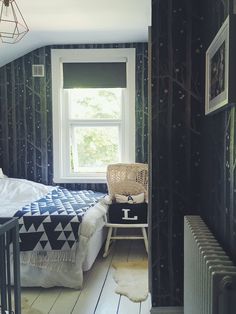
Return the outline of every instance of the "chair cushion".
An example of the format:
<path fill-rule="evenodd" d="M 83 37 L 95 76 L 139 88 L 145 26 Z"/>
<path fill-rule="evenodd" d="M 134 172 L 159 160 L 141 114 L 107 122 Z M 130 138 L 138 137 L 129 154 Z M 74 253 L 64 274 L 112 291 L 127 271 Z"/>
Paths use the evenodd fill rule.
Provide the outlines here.
<path fill-rule="evenodd" d="M 144 201 L 145 196 L 144 193 L 139 193 L 141 194 L 133 195 L 127 195 L 115 194 L 115 197 L 116 203 L 125 203 L 134 204 L 143 203 Z"/>
<path fill-rule="evenodd" d="M 147 223 L 147 203 L 134 204 L 124 203 L 114 203 L 109 206 L 108 215 L 108 223 L 125 224 L 130 224 Z"/>

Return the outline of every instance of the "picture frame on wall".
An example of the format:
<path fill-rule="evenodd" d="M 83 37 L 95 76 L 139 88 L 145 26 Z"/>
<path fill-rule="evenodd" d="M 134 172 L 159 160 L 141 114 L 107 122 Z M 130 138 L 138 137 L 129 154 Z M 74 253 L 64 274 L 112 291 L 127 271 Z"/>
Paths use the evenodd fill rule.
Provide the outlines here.
<path fill-rule="evenodd" d="M 205 80 L 205 113 L 206 115 L 228 104 L 228 91 L 229 69 L 229 16 L 228 16 L 220 29 L 213 40 L 206 52 L 206 75 Z"/>

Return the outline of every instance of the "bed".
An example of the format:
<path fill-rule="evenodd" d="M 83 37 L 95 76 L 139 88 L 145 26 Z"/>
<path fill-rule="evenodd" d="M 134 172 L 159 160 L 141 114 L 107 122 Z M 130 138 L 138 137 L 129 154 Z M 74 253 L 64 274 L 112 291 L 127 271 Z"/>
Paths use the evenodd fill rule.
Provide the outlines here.
<path fill-rule="evenodd" d="M 19 218 L 20 234 L 20 242 L 21 250 L 20 254 L 21 264 L 21 286 L 26 287 L 46 287 L 60 286 L 78 289 L 82 287 L 83 281 L 83 271 L 87 271 L 91 268 L 102 245 L 105 239 L 104 216 L 107 210 L 107 206 L 103 200 L 105 193 L 98 193 L 91 191 L 70 191 L 59 187 L 48 186 L 28 180 L 3 177 L 0 180 L 0 217 L 7 217 L 17 216 Z M 49 214 L 47 210 L 48 202 L 51 208 L 56 208 L 53 212 Z M 43 224 L 37 223 L 40 219 L 43 220 Z M 58 246 L 60 242 L 64 246 Z M 40 233 L 41 239 L 37 238 Z M 56 237 L 58 241 L 53 242 Z M 30 220 L 30 225 L 26 225 Z M 45 228 L 43 232 L 40 228 Z"/>

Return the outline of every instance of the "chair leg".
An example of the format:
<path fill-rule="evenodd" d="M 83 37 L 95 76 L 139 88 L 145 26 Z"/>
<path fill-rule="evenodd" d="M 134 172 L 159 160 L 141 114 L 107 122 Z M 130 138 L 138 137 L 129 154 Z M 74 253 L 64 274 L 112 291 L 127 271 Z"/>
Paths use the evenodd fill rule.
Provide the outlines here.
<path fill-rule="evenodd" d="M 113 236 L 115 237 L 117 234 L 117 227 L 114 227 L 113 230 Z"/>
<path fill-rule="evenodd" d="M 145 227 L 142 227 L 142 232 L 144 240 L 145 247 L 146 249 L 147 254 L 148 252 L 148 240 L 146 231 Z"/>
<path fill-rule="evenodd" d="M 110 227 L 109 228 L 106 241 L 104 252 L 103 257 L 107 257 L 110 243 L 112 233 L 112 229 L 114 228 Z"/>

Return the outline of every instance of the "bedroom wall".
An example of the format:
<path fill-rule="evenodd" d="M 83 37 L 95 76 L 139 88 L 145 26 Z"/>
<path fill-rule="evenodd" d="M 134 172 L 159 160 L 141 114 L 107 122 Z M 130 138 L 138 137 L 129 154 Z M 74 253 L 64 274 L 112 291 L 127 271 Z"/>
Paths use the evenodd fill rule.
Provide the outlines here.
<path fill-rule="evenodd" d="M 203 83 L 204 45 L 201 31 L 203 20 L 199 1 L 189 0 L 154 0 L 152 8 L 152 137 L 152 220 L 151 243 L 152 250 L 151 254 L 152 302 L 153 307 L 166 306 L 178 306 L 183 304 L 183 218 L 185 214 L 199 214 L 200 194 L 200 179 L 202 164 L 201 139 L 202 141 L 201 131 L 203 115 Z"/>
<path fill-rule="evenodd" d="M 203 158 L 204 164 L 202 190 L 202 215 L 224 248 L 236 264 L 236 193 L 236 173 L 235 169 L 236 159 L 236 120 L 235 107 L 225 106 L 222 111 L 208 116 L 204 120 L 204 130 L 203 134 L 204 142 L 204 153 Z M 206 36 L 206 46 L 208 46 L 220 28 L 228 14 L 233 11 L 231 7 L 234 1 L 206 0 L 205 20 L 209 22 L 204 26 L 204 32 Z M 231 68 L 235 73 L 236 69 Z M 229 66 L 232 67 L 231 63 Z"/>
<path fill-rule="evenodd" d="M 136 155 L 137 162 L 147 162 L 147 111 L 147 43 L 135 43 L 131 44 L 78 45 L 62 46 L 47 46 L 33 51 L 1 68 L 0 69 L 0 166 L 7 175 L 13 177 L 25 178 L 46 184 L 53 184 L 53 162 L 52 139 L 52 106 L 51 83 L 51 61 L 50 52 L 51 48 L 87 48 L 91 49 L 96 48 L 136 48 Z M 45 78 L 32 78 L 32 64 L 44 64 L 46 73 Z M 68 184 L 63 186 L 81 189 L 86 188 L 101 190 L 107 189 L 105 185 L 83 184 Z"/>

